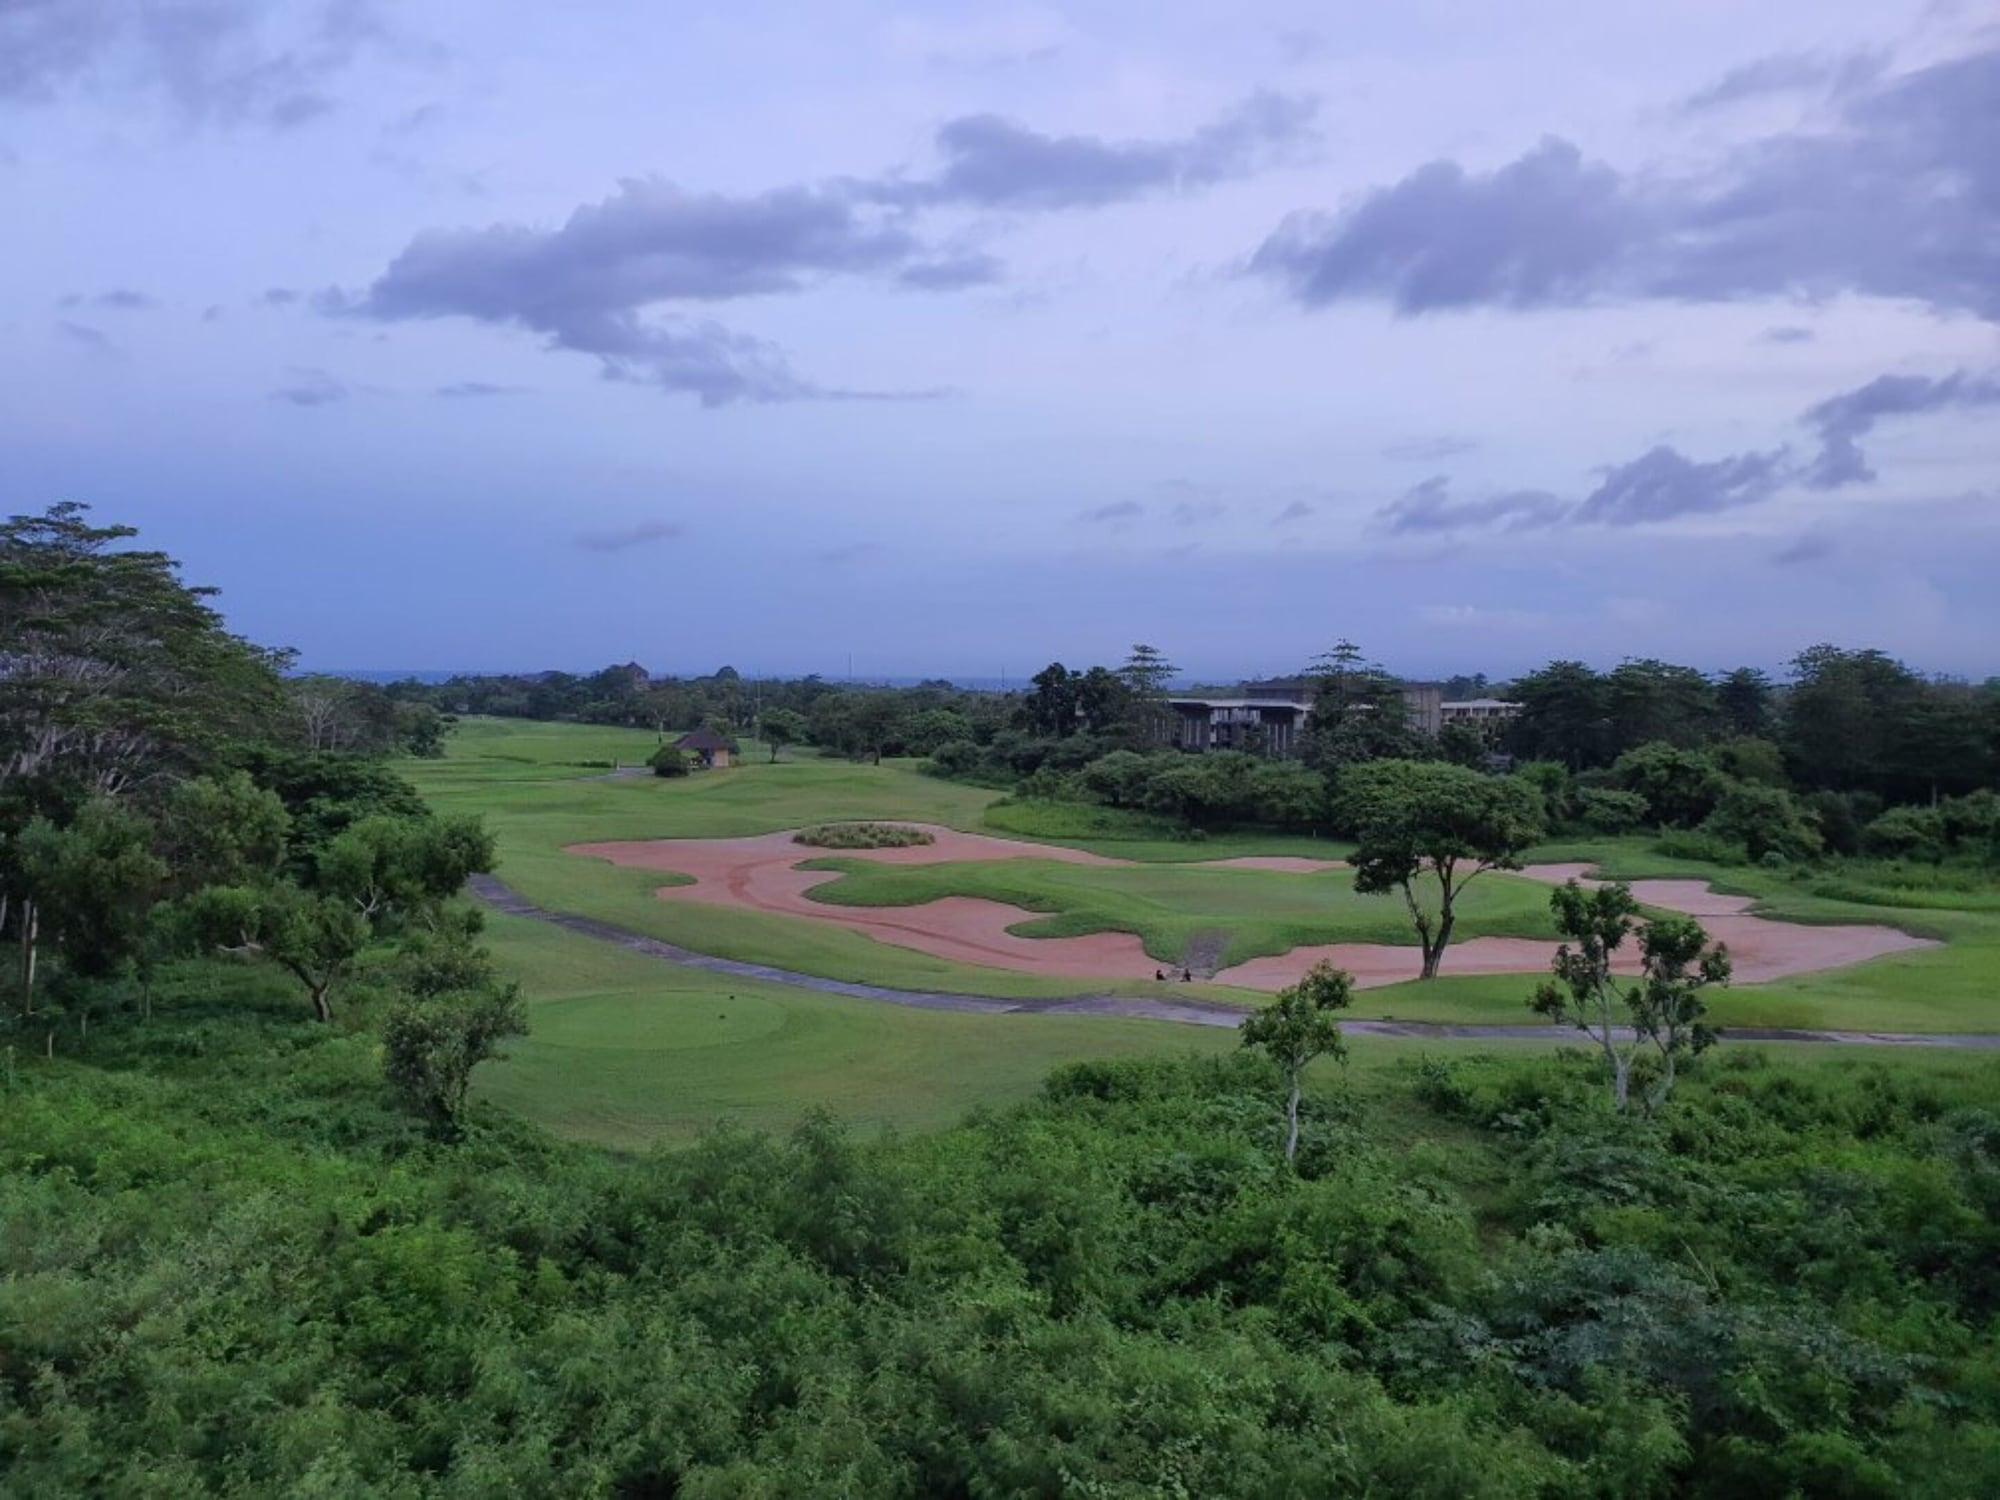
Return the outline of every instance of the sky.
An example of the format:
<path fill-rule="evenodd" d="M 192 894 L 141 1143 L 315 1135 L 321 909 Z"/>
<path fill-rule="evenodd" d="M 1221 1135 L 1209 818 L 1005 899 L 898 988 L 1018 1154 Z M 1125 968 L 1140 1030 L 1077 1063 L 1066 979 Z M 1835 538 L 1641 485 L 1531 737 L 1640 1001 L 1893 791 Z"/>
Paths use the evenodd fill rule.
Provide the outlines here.
<path fill-rule="evenodd" d="M 513 3 L 509 0 L 0 0 L 0 506 L 19 513 L 74 499 L 180 557 L 241 632 L 323 669 L 583 669 L 633 658 L 657 670 L 1022 678 L 1049 660 L 1115 661 L 1144 640 L 1201 678 L 1291 670 L 1342 636 L 1407 675 L 1514 674 L 1554 657 L 1776 667 L 1813 642 L 1882 646 L 1926 670 L 1987 677 L 2000 655 L 2000 8 L 1948 0 L 1645 0 L 1268 4 Z"/>

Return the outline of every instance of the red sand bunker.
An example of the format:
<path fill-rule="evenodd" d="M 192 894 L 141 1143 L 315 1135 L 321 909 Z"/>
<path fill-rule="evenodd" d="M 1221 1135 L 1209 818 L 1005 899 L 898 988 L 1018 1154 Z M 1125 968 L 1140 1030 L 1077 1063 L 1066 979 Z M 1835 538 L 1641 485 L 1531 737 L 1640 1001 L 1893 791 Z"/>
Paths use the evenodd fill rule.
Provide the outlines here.
<path fill-rule="evenodd" d="M 932 844 L 890 849 L 828 851 L 797 844 L 790 831 L 740 839 L 684 839 L 575 845 L 566 851 L 627 867 L 686 874 L 694 884 L 661 888 L 661 899 L 772 913 L 826 923 L 948 960 L 1038 975 L 1087 979 L 1146 979 L 1160 967 L 1133 933 L 1108 933 L 1066 938 L 1026 938 L 1006 931 L 1032 914 L 1002 903 L 957 896 L 903 908 L 842 907 L 812 900 L 806 892 L 838 874 L 800 869 L 800 863 L 830 855 L 904 865 L 1024 858 L 1109 867 L 1132 863 L 1066 847 L 1031 843 L 916 824 L 934 836 Z M 1633 893 L 1646 905 L 1699 916 L 1713 939 L 1729 945 L 1738 982 L 1755 983 L 1848 965 L 1935 944 L 1883 926 L 1791 924 L 1746 914 L 1751 898 L 1723 895 L 1697 880 L 1632 881 Z M 1213 977 L 1219 983 L 1263 991 L 1282 989 L 1323 958 L 1349 971 L 1358 987 L 1375 987 L 1418 978 L 1421 957 L 1414 945 L 1336 944 L 1301 947 L 1224 969 Z M 1546 973 L 1557 944 L 1533 938 L 1479 937 L 1452 943 L 1443 961 L 1446 975 Z M 1283 856 L 1253 856 L 1210 862 L 1216 866 L 1306 873 L 1338 867 L 1340 862 Z M 1518 876 L 1551 884 L 1585 876 L 1588 865 L 1527 866 Z"/>

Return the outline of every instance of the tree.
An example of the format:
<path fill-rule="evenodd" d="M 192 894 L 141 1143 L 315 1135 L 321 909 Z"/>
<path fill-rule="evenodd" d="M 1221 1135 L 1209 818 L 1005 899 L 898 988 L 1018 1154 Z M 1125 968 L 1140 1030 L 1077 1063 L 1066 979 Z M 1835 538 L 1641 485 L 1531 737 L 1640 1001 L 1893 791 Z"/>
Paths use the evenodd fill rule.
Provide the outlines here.
<path fill-rule="evenodd" d="M 259 885 L 218 886 L 202 889 L 181 903 L 176 915 L 185 946 L 250 959 L 263 958 L 293 976 L 306 990 L 316 1021 L 332 1021 L 332 988 L 351 973 L 371 938 L 370 924 L 351 901 L 306 890 L 286 880 Z"/>
<path fill-rule="evenodd" d="M 473 941 L 476 919 L 421 936 L 404 950 L 398 976 L 403 997 L 384 1020 L 384 1075 L 405 1104 L 446 1140 L 460 1135 L 472 1072 L 483 1062 L 499 1056 L 505 1039 L 527 1034 L 526 1015 L 518 985 L 500 981 L 488 953 Z"/>
<path fill-rule="evenodd" d="M 1309 664 L 1306 674 L 1313 687 L 1313 702 L 1304 727 L 1302 753 L 1309 766 L 1333 776 L 1341 767 L 1370 760 L 1414 758 L 1424 750 L 1408 721 L 1407 705 L 1399 683 L 1379 665 L 1366 662 L 1357 646 L 1344 638 Z"/>
<path fill-rule="evenodd" d="M 1612 971 L 1619 951 L 1634 929 L 1640 908 L 1628 885 L 1616 882 L 1587 891 L 1573 879 L 1552 893 L 1551 907 L 1565 941 L 1551 962 L 1556 978 L 1537 987 L 1529 1006 L 1559 1024 L 1571 1024 L 1591 1038 L 1606 1058 L 1613 1108 L 1621 1114 L 1628 1110 L 1634 1059 L 1648 1045 L 1657 1052 L 1661 1071 L 1644 1104 L 1650 1114 L 1672 1090 L 1678 1061 L 1711 1045 L 1715 1033 L 1701 1020 L 1706 1010 L 1699 992 L 1708 985 L 1726 983 L 1731 969 L 1725 948 L 1708 948 L 1705 931 L 1690 917 L 1661 918 L 1641 932 L 1642 973 L 1638 984 L 1626 986 Z M 1618 1018 L 1621 1010 L 1629 1023 L 1628 1035 L 1621 1039 Z"/>
<path fill-rule="evenodd" d="M 852 703 L 848 720 L 852 753 L 868 756 L 878 766 L 885 752 L 900 739 L 904 723 L 904 708 L 900 695 L 885 691 L 858 694 Z"/>
<path fill-rule="evenodd" d="M 1767 675 L 1757 668 L 1739 667 L 1721 677 L 1716 684 L 1715 699 L 1723 722 L 1734 735 L 1741 737 L 1761 737 L 1768 732 L 1773 716 L 1773 689 Z"/>
<path fill-rule="evenodd" d="M 1656 741 L 1623 752 L 1611 769 L 1619 787 L 1645 798 L 1651 821 L 1664 826 L 1691 827 L 1707 817 L 1726 788 L 1726 780 L 1706 753 Z"/>
<path fill-rule="evenodd" d="M 38 816 L 20 834 L 13 855 L 21 885 L 31 902 L 39 937 L 62 959 L 62 978 L 85 983 L 116 975 L 138 955 L 146 933 L 147 918 L 168 871 L 151 850 L 152 828 L 144 818 L 109 798 L 99 796 L 86 803 L 66 825 Z M 34 946 L 25 948 L 21 988 L 23 1017 L 34 1015 Z"/>
<path fill-rule="evenodd" d="M 1166 714 L 1165 701 L 1170 685 L 1180 672 L 1156 647 L 1142 643 L 1132 646 L 1127 660 L 1115 673 L 1126 690 L 1128 719 L 1134 731 L 1143 741 L 1161 739 L 1161 727 Z"/>
<path fill-rule="evenodd" d="M 1555 759 L 1573 771 L 1604 763 L 1609 758 L 1610 730 L 1607 688 L 1603 678 L 1580 661 L 1556 661 L 1514 683 L 1506 696 L 1522 706 L 1507 728 L 1509 746 L 1519 757 Z"/>
<path fill-rule="evenodd" d="M 1753 782 L 1738 782 L 1728 786 L 1701 827 L 1715 837 L 1742 845 L 1751 861 L 1763 861 L 1769 854 L 1793 861 L 1815 859 L 1824 851 L 1824 841 L 1814 816 L 1799 805 L 1791 793 L 1779 787 Z"/>
<path fill-rule="evenodd" d="M 1022 700 L 1021 715 L 1024 726 L 1034 733 L 1047 737 L 1064 737 L 1076 732 L 1078 707 L 1077 680 L 1062 662 L 1052 662 L 1032 677 L 1030 690 Z"/>
<path fill-rule="evenodd" d="M 1542 833 L 1533 791 L 1518 783 L 1441 763 L 1378 761 L 1347 769 L 1335 796 L 1339 818 L 1357 833 L 1354 888 L 1362 893 L 1402 892 L 1420 943 L 1423 979 L 1435 978 L 1454 926 L 1456 901 L 1466 885 L 1486 870 L 1520 868 L 1519 852 Z"/>
<path fill-rule="evenodd" d="M 943 744 L 971 740 L 972 726 L 962 713 L 950 708 L 931 708 L 916 714 L 906 724 L 902 737 L 905 750 L 913 755 L 930 756 Z"/>
<path fill-rule="evenodd" d="M 649 757 L 648 764 L 656 777 L 667 778 L 687 777 L 690 773 L 690 761 L 685 753 L 670 745 L 662 745 Z"/>
<path fill-rule="evenodd" d="M 1335 1014 L 1352 1004 L 1352 977 L 1325 960 L 1314 965 L 1298 983 L 1280 991 L 1267 1007 L 1245 1018 L 1239 1029 L 1242 1047 L 1261 1049 L 1279 1069 L 1287 1088 L 1285 1158 L 1288 1165 L 1294 1163 L 1299 1139 L 1299 1109 L 1304 1071 L 1318 1057 L 1330 1055 L 1344 1063 L 1347 1049 Z"/>
<path fill-rule="evenodd" d="M 256 785 L 247 772 L 237 771 L 210 777 L 195 777 L 173 786 L 160 812 L 158 846 L 169 867 L 174 885 L 185 892 L 210 884 L 237 884 L 276 877 L 284 860 L 291 820 L 279 795 Z"/>
<path fill-rule="evenodd" d="M 1094 735 L 1106 734 L 1128 719 L 1133 705 L 1131 688 L 1119 675 L 1102 666 L 1092 666 L 1081 674 L 1071 676 L 1077 711 L 1085 730 Z"/>
<path fill-rule="evenodd" d="M 808 727 L 804 716 L 795 710 L 780 707 L 766 710 L 758 718 L 758 733 L 770 747 L 770 757 L 772 764 L 778 760 L 780 750 L 786 746 L 798 743 L 806 737 Z"/>
<path fill-rule="evenodd" d="M 1652 659 L 1631 659 L 1622 663 L 1604 678 L 1605 702 L 1610 722 L 1610 750 L 1615 754 L 1636 745 L 1657 741 L 1683 747 L 1697 746 L 1713 736 L 1718 718 L 1714 687 L 1699 670 Z"/>

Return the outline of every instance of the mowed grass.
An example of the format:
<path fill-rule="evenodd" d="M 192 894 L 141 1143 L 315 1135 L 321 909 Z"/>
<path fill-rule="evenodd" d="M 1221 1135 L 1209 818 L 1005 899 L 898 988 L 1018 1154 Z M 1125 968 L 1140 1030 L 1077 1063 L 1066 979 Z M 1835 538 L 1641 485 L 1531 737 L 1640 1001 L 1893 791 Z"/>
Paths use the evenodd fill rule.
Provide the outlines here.
<path fill-rule="evenodd" d="M 853 1000 L 679 968 L 530 919 L 495 917 L 486 937 L 506 971 L 520 980 L 531 1000 L 529 1037 L 510 1044 L 508 1058 L 480 1070 L 480 1096 L 567 1135 L 621 1148 L 689 1138 L 721 1121 L 753 1128 L 784 1129 L 811 1107 L 824 1108 L 858 1128 L 920 1129 L 956 1121 L 972 1108 L 1027 1097 L 1052 1068 L 1077 1059 L 1225 1050 L 1238 1044 L 1233 1031 L 1215 1028 L 1044 1014 L 965 1015 Z"/>
<path fill-rule="evenodd" d="M 1250 853 L 1340 855 L 1343 846 L 1298 837 L 1247 835 L 1193 842 L 1161 837 L 1150 820 L 1044 804 L 993 805 L 999 794 L 923 776 L 906 764 L 858 765 L 793 751 L 776 767 L 752 744 L 736 769 L 673 780 L 643 777 L 599 779 L 610 762 L 641 763 L 659 742 L 650 732 L 470 718 L 452 738 L 446 759 L 404 765 L 439 810 L 481 814 L 497 835 L 503 878 L 542 906 L 591 915 L 692 948 L 808 972 L 899 987 L 1032 997 L 1111 989 L 1145 992 L 1153 986 L 1084 984 L 953 964 L 819 923 L 663 901 L 653 893 L 672 878 L 564 854 L 564 845 L 600 840 L 747 835 L 831 820 L 921 821 L 1075 844 L 1119 857 L 1160 861 L 1165 873 L 1200 870 L 1190 862 Z M 1831 877 L 1712 865 L 1658 854 L 1647 837 L 1552 844 L 1530 851 L 1531 861 L 1586 860 L 1619 877 L 1690 876 L 1759 898 L 1764 913 L 1790 921 L 1884 923 L 1945 940 L 1945 947 L 1717 995 L 1712 1006 L 1721 1024 L 1913 1031 L 2000 1031 L 2000 884 L 1976 892 L 1845 888 Z M 1536 975 L 1454 977 L 1447 952 L 1443 978 L 1367 991 L 1357 998 L 1356 1015 L 1467 1024 L 1520 1022 Z M 1353 898 L 1368 901 L 1369 922 L 1396 924 L 1401 910 L 1394 897 Z M 1222 987 L 1196 985 L 1176 990 L 1248 1004 L 1258 997 Z M 1288 876 L 1278 886 L 1339 896 L 1310 877 Z M 1086 877 L 1140 872 L 1082 871 Z"/>
<path fill-rule="evenodd" d="M 537 922 L 496 916 L 486 935 L 498 958 L 529 992 L 531 1033 L 479 1072 L 479 1096 L 567 1136 L 622 1149 L 685 1141 L 719 1124 L 782 1131 L 811 1109 L 824 1109 L 859 1130 L 919 1130 L 952 1123 L 971 1110 L 1031 1096 L 1049 1070 L 1067 1062 L 1190 1051 L 1213 1055 L 1240 1045 L 1231 1029 L 1030 1013 L 987 1016 L 924 1011 L 739 981 L 673 966 Z M 1442 1042 L 1355 1035 L 1345 1068 L 1321 1062 L 1311 1076 L 1315 1092 L 1355 1090 L 1388 1106 L 1407 1102 L 1407 1071 L 1424 1057 L 1474 1058 L 1549 1045 L 1535 1042 Z M 1771 1045 L 1760 1049 L 1784 1065 L 1852 1070 L 1874 1061 L 1947 1073 L 1994 1066 L 1990 1059 L 1946 1052 Z M 1367 1014 L 1383 991 L 1364 994 L 1355 1014 Z"/>
<path fill-rule="evenodd" d="M 1009 930 L 1028 937 L 1071 937 L 1107 931 L 1135 933 L 1154 959 L 1177 964 L 1202 939 L 1228 965 L 1306 945 L 1345 942 L 1413 945 L 1413 931 L 1402 900 L 1358 893 L 1347 869 L 1301 874 L 1185 864 L 1106 868 L 1028 859 L 900 866 L 833 856 L 811 861 L 809 868 L 839 870 L 841 878 L 812 888 L 812 899 L 842 906 L 909 906 L 953 896 L 992 900 L 1047 915 L 1022 921 Z M 1454 932 L 1460 936 L 1500 935 L 1555 938 L 1546 886 L 1490 872 L 1471 881 L 1458 902 Z"/>

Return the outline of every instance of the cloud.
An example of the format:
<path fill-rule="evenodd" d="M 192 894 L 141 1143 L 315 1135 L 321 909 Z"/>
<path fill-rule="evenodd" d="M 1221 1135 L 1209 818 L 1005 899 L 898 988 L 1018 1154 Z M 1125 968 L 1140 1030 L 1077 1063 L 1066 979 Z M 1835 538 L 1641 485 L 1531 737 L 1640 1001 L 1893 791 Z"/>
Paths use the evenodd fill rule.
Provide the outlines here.
<path fill-rule="evenodd" d="M 1881 76 L 1888 59 L 1880 52 L 1860 51 L 1839 56 L 1817 53 L 1790 52 L 1768 55 L 1731 69 L 1713 83 L 1684 98 L 1678 108 L 1687 113 L 1701 112 L 1775 94 L 1809 92 L 1847 92 L 1870 84 Z"/>
<path fill-rule="evenodd" d="M 1381 456 L 1389 460 L 1434 462 L 1471 452 L 1479 446 L 1475 439 L 1444 435 L 1432 437 L 1412 439 L 1387 445 L 1379 451 Z"/>
<path fill-rule="evenodd" d="M 1555 138 L 1489 173 L 1438 160 L 1364 196 L 1340 214 L 1294 212 L 1262 243 L 1247 265 L 1309 309 L 1349 299 L 1383 299 L 1404 315 L 1478 306 L 1521 309 L 1637 299 L 1712 302 L 1779 296 L 1823 297 L 1841 292 L 1916 300 L 1941 311 L 1965 311 L 2000 321 L 2000 156 L 1990 145 L 2000 127 L 2000 48 L 1942 62 L 1845 93 L 1830 129 L 1777 134 L 1753 141 L 1708 174 L 1624 173 Z"/>
<path fill-rule="evenodd" d="M 677 539 L 685 535 L 685 526 L 676 522 L 653 520 L 613 530 L 581 533 L 575 539 L 576 545 L 584 550 L 602 553 L 614 553 L 654 542 Z"/>
<path fill-rule="evenodd" d="M 985 208 L 1050 210 L 1097 207 L 1154 193 L 1204 186 L 1251 173 L 1273 152 L 1305 137 L 1316 106 L 1305 100 L 1262 91 L 1212 123 L 1178 140 L 1111 142 L 1085 135 L 1052 136 L 994 114 L 964 116 L 941 127 L 936 142 L 945 164 L 934 179 L 912 183 L 886 182 L 875 191 L 905 202 L 970 204 Z"/>
<path fill-rule="evenodd" d="M 1103 505 L 1084 511 L 1079 519 L 1095 524 L 1128 522 L 1144 514 L 1144 508 L 1139 502 L 1128 500 Z"/>
<path fill-rule="evenodd" d="M 57 329 L 67 340 L 93 353 L 103 355 L 114 355 L 119 352 L 117 346 L 111 338 L 99 329 L 70 320 L 57 320 Z"/>
<path fill-rule="evenodd" d="M 85 306 L 114 311 L 139 311 L 156 309 L 161 304 L 148 294 L 127 288 L 115 288 L 93 295 L 74 293 L 61 297 L 59 305 L 66 308 Z"/>
<path fill-rule="evenodd" d="M 315 368 L 294 369 L 292 382 L 271 391 L 271 398 L 302 407 L 316 407 L 333 404 L 347 399 L 351 392 L 344 383 L 324 370 Z"/>
<path fill-rule="evenodd" d="M 1757 337 L 1760 343 L 1776 345 L 1789 345 L 1813 341 L 1817 337 L 1813 329 L 1796 325 L 1778 325 L 1766 329 Z"/>
<path fill-rule="evenodd" d="M 1886 375 L 1809 407 L 1798 420 L 1818 437 L 1817 451 L 1800 463 L 1788 447 L 1740 453 L 1705 462 L 1691 459 L 1672 446 L 1659 444 L 1633 460 L 1607 468 L 1594 490 L 1574 504 L 1542 491 L 1517 491 L 1471 501 L 1452 500 L 1445 476 L 1428 479 L 1376 513 L 1393 533 L 1442 533 L 1475 530 L 1517 530 L 1557 524 L 1631 526 L 1758 505 L 1791 484 L 1826 490 L 1876 477 L 1859 443 L 1884 418 L 2000 405 L 2000 372 L 1980 375 L 1961 370 L 1942 377 Z"/>
<path fill-rule="evenodd" d="M 693 393 L 710 407 L 738 400 L 774 401 L 833 394 L 795 375 L 776 346 L 701 319 L 641 316 L 653 304 L 713 302 L 752 295 L 794 292 L 826 277 L 898 272 L 927 258 L 910 230 L 833 189 L 788 188 L 745 197 L 690 193 L 657 178 L 626 180 L 610 198 L 580 207 L 559 227 L 548 231 L 503 224 L 479 230 L 433 230 L 415 238 L 361 297 L 336 307 L 384 322 L 459 316 L 540 332 L 552 347 L 595 356 L 605 377 Z"/>
<path fill-rule="evenodd" d="M 1906 375 L 1883 375 L 1861 387 L 1819 403 L 1807 411 L 1801 420 L 1817 432 L 1822 446 L 1801 477 L 1810 488 L 1829 489 L 1877 477 L 1858 444 L 1882 418 L 2000 404 L 2000 375 L 1974 376 L 1962 370 L 1941 378 Z"/>
<path fill-rule="evenodd" d="M 1821 534 L 1807 533 L 1798 537 L 1774 554 L 1770 559 L 1773 564 L 1780 566 L 1794 566 L 1823 558 L 1832 554 L 1835 549 L 1831 539 Z"/>
<path fill-rule="evenodd" d="M 1684 515 L 1712 513 L 1754 504 L 1774 494 L 1787 477 L 1786 450 L 1740 454 L 1709 462 L 1693 461 L 1670 446 L 1658 445 L 1636 459 L 1610 468 L 1602 482 L 1570 513 L 1573 521 L 1621 526 L 1674 519 Z"/>
<path fill-rule="evenodd" d="M 299 303 L 304 295 L 296 289 L 284 287 L 269 287 L 255 299 L 257 305 L 268 307 L 286 307 Z"/>
<path fill-rule="evenodd" d="M 499 384 L 476 380 L 467 380 L 437 386 L 432 394 L 436 396 L 455 399 L 489 397 L 525 393 L 529 388 L 520 386 Z"/>
<path fill-rule="evenodd" d="M 191 123 L 228 127 L 250 123 L 280 129 L 296 125 L 333 107 L 326 88 L 363 48 L 382 39 L 385 30 L 367 0 L 331 0 L 287 10 L 250 0 L 6 0 L 0 7 L 0 101 L 50 103 L 81 84 L 163 97 L 180 117 Z"/>
<path fill-rule="evenodd" d="M 1540 491 L 1514 491 L 1475 501 L 1457 501 L 1450 498 L 1448 478 L 1435 476 L 1415 486 L 1379 513 L 1393 532 L 1406 534 L 1440 532 L 1489 527 L 1515 531 L 1547 526 L 1563 518 L 1571 507 L 1554 495 Z"/>
<path fill-rule="evenodd" d="M 334 291 L 314 299 L 323 312 L 394 322 L 458 316 L 541 334 L 552 348 L 594 356 L 604 377 L 690 393 L 710 407 L 741 401 L 925 398 L 942 392 L 865 392 L 824 386 L 796 374 L 778 346 L 687 314 L 686 305 L 801 292 L 836 277 L 870 278 L 917 290 L 950 291 L 997 281 L 1003 267 L 990 253 L 929 245 L 914 227 L 924 210 L 948 205 L 1051 209 L 1098 205 L 1146 192 L 1216 181 L 1248 171 L 1265 147 L 1297 135 L 1311 107 L 1273 95 L 1261 95 L 1185 140 L 1110 144 L 1086 137 L 1050 137 L 989 115 L 949 122 L 938 135 L 946 167 L 933 179 L 848 179 L 741 195 L 691 192 L 658 177 L 626 178 L 609 197 L 579 206 L 555 229 L 510 224 L 422 231 L 362 293 Z M 263 299 L 275 305 L 296 297 L 287 288 L 272 288 Z"/>
<path fill-rule="evenodd" d="M 1169 517 L 1176 525 L 1187 526 L 1197 525 L 1218 518 L 1225 513 L 1227 508 L 1222 502 L 1210 499 L 1186 499 L 1173 503 L 1168 512 Z"/>
<path fill-rule="evenodd" d="M 1311 517 L 1314 513 L 1314 506 L 1303 500 L 1294 500 L 1282 508 L 1272 519 L 1271 525 L 1281 525 Z"/>

